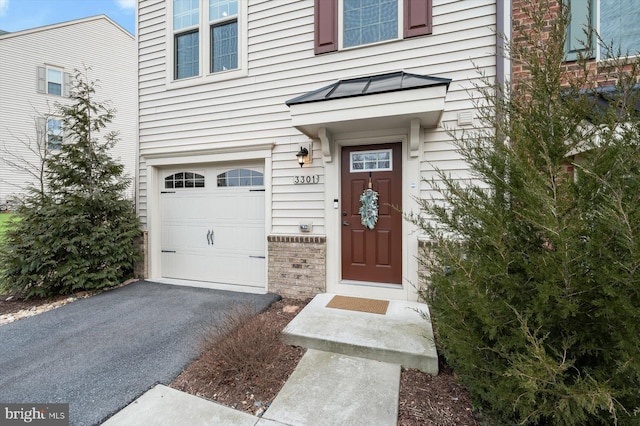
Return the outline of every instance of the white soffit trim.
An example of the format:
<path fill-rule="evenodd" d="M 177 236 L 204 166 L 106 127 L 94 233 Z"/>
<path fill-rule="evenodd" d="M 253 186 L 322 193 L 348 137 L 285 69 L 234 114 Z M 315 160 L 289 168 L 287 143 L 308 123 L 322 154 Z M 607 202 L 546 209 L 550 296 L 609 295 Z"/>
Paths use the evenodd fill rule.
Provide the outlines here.
<path fill-rule="evenodd" d="M 238 145 L 234 143 L 224 143 L 218 144 L 214 147 L 202 149 L 190 149 L 179 146 L 173 147 L 169 149 L 163 148 L 152 150 L 146 150 L 140 153 L 149 166 L 157 166 L 173 164 L 184 164 L 199 163 L 215 161 L 228 161 L 270 157 L 275 143 L 273 142 L 260 142 L 256 143 Z"/>
<path fill-rule="evenodd" d="M 363 130 L 375 130 L 404 127 L 409 128 L 413 119 L 419 119 L 422 128 L 436 128 L 444 111 L 447 87 L 443 85 L 415 89 L 328 100 L 328 101 L 297 104 L 290 105 L 290 112 L 293 127 L 314 140 L 319 138 L 318 132 L 320 128 L 324 128 L 333 134 Z"/>

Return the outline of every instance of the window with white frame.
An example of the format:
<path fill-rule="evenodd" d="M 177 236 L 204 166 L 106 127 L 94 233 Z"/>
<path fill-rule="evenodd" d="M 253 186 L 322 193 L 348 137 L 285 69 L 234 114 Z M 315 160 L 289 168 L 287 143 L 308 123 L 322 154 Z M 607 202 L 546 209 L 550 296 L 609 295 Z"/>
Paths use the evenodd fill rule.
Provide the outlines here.
<path fill-rule="evenodd" d="M 393 171 L 393 166 L 392 149 L 385 149 L 383 150 L 359 151 L 350 153 L 350 172 L 354 173 L 357 172 L 384 171 Z"/>
<path fill-rule="evenodd" d="M 241 45 L 244 39 L 241 34 L 244 0 L 172 0 L 173 72 L 170 80 L 175 81 L 192 77 L 214 75 L 242 68 Z"/>
<path fill-rule="evenodd" d="M 349 47 L 374 43 L 387 40 L 397 39 L 400 31 L 399 24 L 399 4 L 398 0 L 342 0 L 342 10 L 343 22 L 342 29 L 343 39 L 342 43 L 343 47 Z"/>
<path fill-rule="evenodd" d="M 60 150 L 63 141 L 62 120 L 59 118 L 47 118 L 46 126 L 46 130 L 47 150 L 51 151 L 55 151 Z"/>
<path fill-rule="evenodd" d="M 210 42 L 210 72 L 214 73 L 238 68 L 238 0 L 209 0 Z"/>
<path fill-rule="evenodd" d="M 263 173 L 249 169 L 233 169 L 220 174 L 217 177 L 217 187 L 234 187 L 257 186 L 264 186 L 264 180 Z"/>
<path fill-rule="evenodd" d="M 611 53 L 615 54 L 618 48 L 623 55 L 629 54 L 634 56 L 640 52 L 640 18 L 640 5 L 637 0 L 600 0 L 600 6 L 599 10 L 600 14 L 600 27 L 599 32 L 602 39 L 605 43 L 611 43 L 615 52 L 602 52 L 601 56 L 605 57 L 610 56 Z"/>
<path fill-rule="evenodd" d="M 174 67 L 175 79 L 180 79 L 199 75 L 199 25 L 200 21 L 199 4 L 200 0 L 173 0 L 173 20 L 174 42 Z"/>
<path fill-rule="evenodd" d="M 69 96 L 71 81 L 71 76 L 61 68 L 49 66 L 37 66 L 37 92 L 40 93 L 61 96 Z"/>
<path fill-rule="evenodd" d="M 432 34 L 432 0 L 314 0 L 314 54 L 320 54 L 337 51 L 343 48 L 349 48 L 368 45 L 379 42 L 404 39 Z"/>
<path fill-rule="evenodd" d="M 584 52 L 586 41 L 585 29 L 592 28 L 597 31 L 604 45 L 596 45 L 596 36 L 592 39 L 593 44 L 586 55 L 591 58 L 600 58 L 605 59 L 619 52 L 623 55 L 637 55 L 640 51 L 640 27 L 637 23 L 640 18 L 640 9 L 636 0 L 565 0 L 565 5 L 570 8 L 570 20 L 565 51 L 567 60 L 572 61 L 577 59 L 579 52 Z M 613 51 L 606 50 L 608 46 L 613 47 Z"/>
<path fill-rule="evenodd" d="M 205 179 L 204 175 L 198 173 L 192 172 L 178 172 L 166 177 L 164 180 L 164 185 L 165 189 L 199 188 L 205 188 Z"/>
<path fill-rule="evenodd" d="M 62 70 L 51 68 L 47 68 L 47 93 L 62 96 L 62 74 L 63 76 Z"/>

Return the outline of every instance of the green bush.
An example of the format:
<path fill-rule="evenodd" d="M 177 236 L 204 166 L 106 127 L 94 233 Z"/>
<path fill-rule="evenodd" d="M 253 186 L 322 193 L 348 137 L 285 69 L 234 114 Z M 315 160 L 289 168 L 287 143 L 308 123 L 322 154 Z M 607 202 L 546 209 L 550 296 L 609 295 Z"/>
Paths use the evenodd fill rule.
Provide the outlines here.
<path fill-rule="evenodd" d="M 636 106 L 640 104 L 637 88 L 639 61 L 613 58 L 598 69 L 616 83 L 613 91 L 594 96 L 595 81 L 587 76 L 587 63 L 581 58 L 571 73 L 563 68 L 566 16 L 546 22 L 544 1 L 529 12 L 534 22 L 521 39 L 509 46 L 513 64 L 521 64 L 530 75 L 510 87 L 479 88 L 488 102 L 480 106 L 483 125 L 466 135 L 454 134 L 459 151 L 472 169 L 473 179 L 461 182 L 442 172 L 430 183 L 439 191 L 442 200 L 420 200 L 422 214 L 409 216 L 432 241 L 420 259 L 427 272 L 421 294 L 429 304 L 441 352 L 471 392 L 476 407 L 489 424 L 575 425 L 616 424 L 640 424 L 640 172 L 640 121 Z"/>
<path fill-rule="evenodd" d="M 13 216 L 14 215 L 12 215 L 8 213 L 0 213 L 0 240 L 4 234 L 5 230 L 7 227 L 9 222 Z"/>
<path fill-rule="evenodd" d="M 123 166 L 110 157 L 108 151 L 118 141 L 115 133 L 99 134 L 112 119 L 113 113 L 105 104 L 95 102 L 92 97 L 95 92 L 94 84 L 86 81 L 81 73 L 76 72 L 71 98 L 73 102 L 70 106 L 58 106 L 65 133 L 65 140 L 59 152 L 46 156 L 45 192 L 34 187 L 18 207 L 16 213 L 17 220 L 10 222 L 0 246 L 0 280 L 12 293 L 25 297 L 65 294 L 80 290 L 94 290 L 116 285 L 132 273 L 134 264 L 139 257 L 138 240 L 141 231 L 133 204 L 122 195 L 131 182 L 123 176 Z"/>

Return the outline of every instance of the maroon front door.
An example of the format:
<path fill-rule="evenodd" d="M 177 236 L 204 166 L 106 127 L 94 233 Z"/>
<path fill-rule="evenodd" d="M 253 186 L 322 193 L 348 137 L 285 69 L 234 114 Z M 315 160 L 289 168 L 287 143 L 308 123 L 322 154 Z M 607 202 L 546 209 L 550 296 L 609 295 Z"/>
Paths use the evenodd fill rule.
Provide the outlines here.
<path fill-rule="evenodd" d="M 392 144 L 346 147 L 342 148 L 342 183 L 341 188 L 342 204 L 342 280 L 348 280 L 395 284 L 402 284 L 402 215 L 397 209 L 401 209 L 402 196 L 401 143 Z M 370 181 L 372 189 L 378 193 L 378 218 L 373 230 L 362 224 L 360 210 L 362 205 L 360 197 L 369 186 Z"/>

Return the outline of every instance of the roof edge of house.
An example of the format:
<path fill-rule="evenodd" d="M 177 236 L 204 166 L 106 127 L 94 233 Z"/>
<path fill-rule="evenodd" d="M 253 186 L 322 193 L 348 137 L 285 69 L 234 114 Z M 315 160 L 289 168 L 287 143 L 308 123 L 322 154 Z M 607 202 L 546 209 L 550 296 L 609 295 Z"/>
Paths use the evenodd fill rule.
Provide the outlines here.
<path fill-rule="evenodd" d="M 31 34 L 39 32 L 51 30 L 67 26 L 75 25 L 98 20 L 104 19 L 133 39 L 135 39 L 135 36 L 105 14 L 101 14 L 52 24 L 50 24 L 38 27 L 0 34 L 0 40 Z"/>

